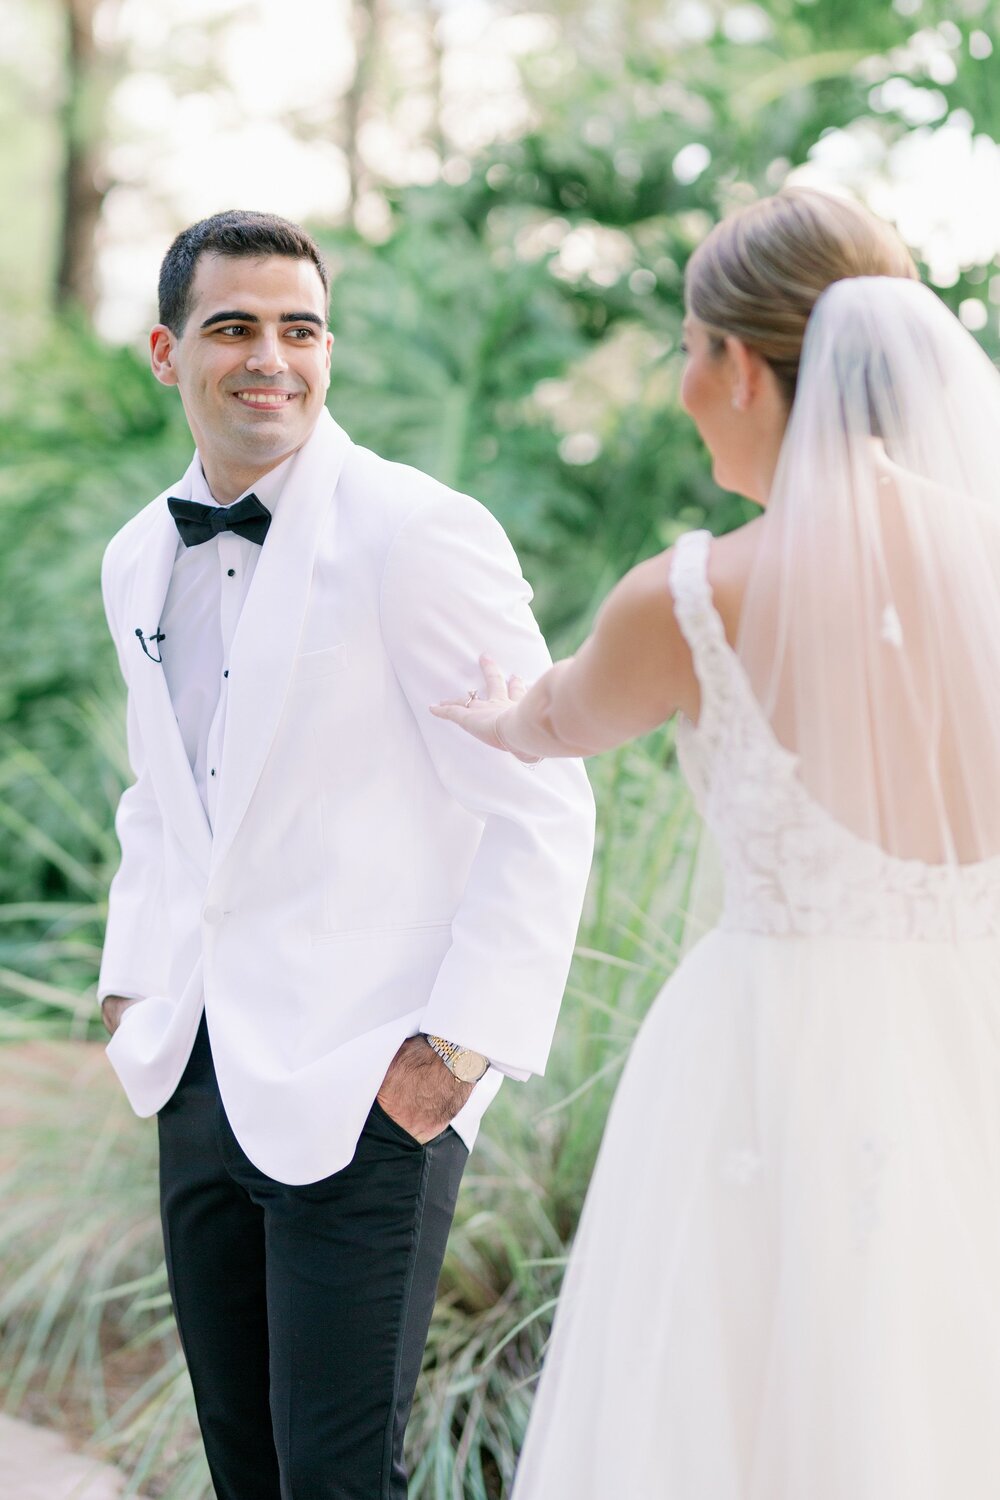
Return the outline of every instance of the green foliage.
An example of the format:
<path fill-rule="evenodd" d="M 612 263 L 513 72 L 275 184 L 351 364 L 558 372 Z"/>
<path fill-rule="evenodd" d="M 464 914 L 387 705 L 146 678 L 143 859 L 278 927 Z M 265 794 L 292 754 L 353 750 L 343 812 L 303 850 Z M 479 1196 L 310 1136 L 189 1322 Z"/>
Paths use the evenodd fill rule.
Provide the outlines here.
<path fill-rule="evenodd" d="M 40 705 L 54 697 L 76 696 L 81 682 L 93 683 L 97 664 L 110 658 L 99 588 L 101 554 L 110 535 L 187 464 L 191 444 L 176 400 L 160 389 L 131 350 L 109 348 L 81 327 L 70 323 L 52 327 L 14 361 L 0 406 L 0 447 L 6 459 L 0 474 L 0 533 L 3 539 L 0 578 L 0 720 L 30 721 Z"/>
<path fill-rule="evenodd" d="M 358 441 L 381 445 L 390 440 L 396 454 L 450 485 L 478 492 L 492 465 L 516 475 L 536 455 L 518 451 L 514 414 L 541 380 L 556 376 L 585 352 L 572 316 L 543 265 L 520 262 L 498 267 L 487 243 L 456 215 L 447 193 L 433 191 L 414 195 L 411 208 L 388 243 L 376 248 L 353 236 L 329 244 L 334 265 L 333 323 L 337 336 L 330 404 Z M 534 515 L 545 508 L 545 496 L 506 495 L 508 505 L 529 507 Z M 499 406 L 509 411 L 499 435 L 492 420 Z"/>
<path fill-rule="evenodd" d="M 112 818 L 122 788 L 129 779 L 121 726 L 121 705 L 91 697 L 79 703 L 60 699 L 48 704 L 49 724 L 60 730 L 40 753 L 0 727 L 0 826 L 4 833 L 10 883 L 29 878 L 36 867 L 44 877 L 29 893 L 0 902 L 0 1041 L 31 1035 L 83 1036 L 100 1032 L 95 991 L 107 906 L 107 890 L 119 856 Z M 86 752 L 86 766 L 67 766 L 67 747 Z M 82 775 L 83 793 L 76 789 Z"/>
<path fill-rule="evenodd" d="M 7 844 L 8 857 L 0 863 L 0 903 L 6 908 L 40 899 L 94 900 L 114 853 L 108 843 L 111 811 L 121 783 L 107 772 L 123 758 L 109 752 L 109 729 L 120 717 L 113 652 L 104 621 L 99 580 L 103 546 L 116 529 L 186 465 L 190 444 L 176 402 L 157 387 L 131 350 L 108 348 L 71 323 L 51 330 L 11 363 L 10 378 L 0 402 L 0 449 L 6 457 L 0 472 L 0 825 L 13 832 L 27 821 L 36 833 Z M 100 840 L 104 843 L 100 874 L 89 886 L 78 877 Z M 49 780 L 29 757 L 41 754 Z"/>
<path fill-rule="evenodd" d="M 501 202 L 481 213 L 470 196 L 437 188 L 411 192 L 402 199 L 396 232 L 379 248 L 346 234 L 326 244 L 334 265 L 333 327 L 337 330 L 330 407 L 357 440 L 480 498 L 504 523 L 538 592 L 537 613 L 557 644 L 577 642 L 603 593 L 634 562 L 661 548 L 672 534 L 671 523 L 699 524 L 708 516 L 720 531 L 746 517 L 743 503 L 722 498 L 708 479 L 698 438 L 677 405 L 678 345 L 682 310 L 680 272 L 647 309 L 640 296 L 614 287 L 598 295 L 593 285 L 569 285 L 553 272 L 554 251 L 528 257 L 515 252 L 519 233 L 534 221 Z M 567 445 L 581 407 L 582 433 L 594 450 L 578 462 Z M 692 244 L 669 244 L 685 257 Z"/>

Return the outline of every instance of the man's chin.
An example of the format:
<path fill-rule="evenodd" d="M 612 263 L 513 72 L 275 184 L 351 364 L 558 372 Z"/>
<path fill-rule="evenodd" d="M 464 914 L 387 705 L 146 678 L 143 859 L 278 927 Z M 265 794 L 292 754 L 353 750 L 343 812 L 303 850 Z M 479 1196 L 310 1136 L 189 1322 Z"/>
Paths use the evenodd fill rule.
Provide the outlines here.
<path fill-rule="evenodd" d="M 243 455 L 255 459 L 273 459 L 295 451 L 304 442 L 312 428 L 313 423 L 304 424 L 299 413 L 294 421 L 285 413 L 278 413 L 262 419 L 256 416 L 235 422 L 230 429 L 230 439 Z"/>

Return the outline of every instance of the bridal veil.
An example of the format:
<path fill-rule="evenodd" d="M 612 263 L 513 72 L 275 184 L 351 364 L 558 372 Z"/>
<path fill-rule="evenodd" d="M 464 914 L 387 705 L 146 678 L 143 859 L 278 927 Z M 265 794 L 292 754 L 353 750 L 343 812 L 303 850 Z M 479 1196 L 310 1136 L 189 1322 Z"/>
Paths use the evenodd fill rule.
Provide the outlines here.
<path fill-rule="evenodd" d="M 961 870 L 1000 856 L 1000 375 L 977 343 L 927 287 L 903 278 L 877 276 L 838 280 L 819 297 L 807 327 L 791 416 L 761 531 L 761 544 L 741 615 L 738 649 L 756 696 L 782 745 L 797 757 L 799 774 L 808 791 L 838 824 L 894 858 L 932 865 L 955 875 L 957 937 L 962 933 Z"/>

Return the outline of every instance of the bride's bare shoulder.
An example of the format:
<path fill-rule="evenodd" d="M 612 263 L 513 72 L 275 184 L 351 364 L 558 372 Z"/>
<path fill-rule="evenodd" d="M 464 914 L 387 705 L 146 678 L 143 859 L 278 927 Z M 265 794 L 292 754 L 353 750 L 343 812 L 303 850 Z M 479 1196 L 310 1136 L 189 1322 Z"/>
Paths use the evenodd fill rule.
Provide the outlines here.
<path fill-rule="evenodd" d="M 725 620 L 731 612 L 735 621 L 738 617 L 746 581 L 750 573 L 759 543 L 759 518 L 730 533 L 712 540 L 708 566 L 708 576 L 716 606 Z M 623 577 L 610 596 L 609 602 L 618 607 L 626 606 L 632 614 L 645 614 L 658 635 L 663 631 L 665 617 L 673 617 L 673 602 L 670 581 L 673 553 L 671 547 L 636 565 Z"/>
<path fill-rule="evenodd" d="M 712 591 L 714 604 L 723 621 L 730 644 L 735 644 L 746 586 L 756 558 L 761 538 L 760 530 L 763 516 L 756 518 L 734 531 L 712 541 L 708 565 L 708 578 Z"/>

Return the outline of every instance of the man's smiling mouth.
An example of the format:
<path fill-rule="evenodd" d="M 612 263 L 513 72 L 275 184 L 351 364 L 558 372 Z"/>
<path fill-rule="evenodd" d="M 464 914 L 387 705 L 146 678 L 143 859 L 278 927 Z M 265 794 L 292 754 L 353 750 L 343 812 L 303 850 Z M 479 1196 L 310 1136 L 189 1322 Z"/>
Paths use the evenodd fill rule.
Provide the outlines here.
<path fill-rule="evenodd" d="M 285 391 L 261 391 L 245 390 L 234 393 L 237 399 L 247 406 L 262 408 L 276 408 L 288 403 L 296 393 Z"/>

